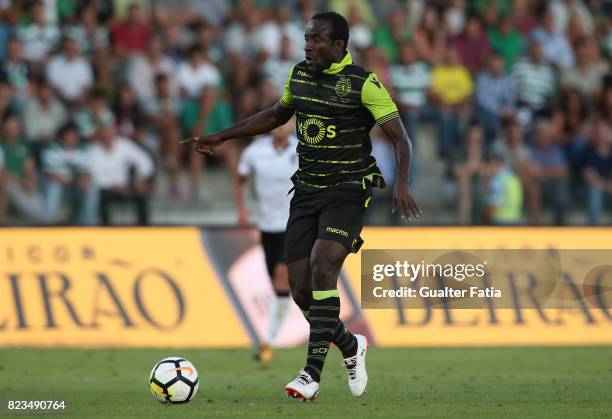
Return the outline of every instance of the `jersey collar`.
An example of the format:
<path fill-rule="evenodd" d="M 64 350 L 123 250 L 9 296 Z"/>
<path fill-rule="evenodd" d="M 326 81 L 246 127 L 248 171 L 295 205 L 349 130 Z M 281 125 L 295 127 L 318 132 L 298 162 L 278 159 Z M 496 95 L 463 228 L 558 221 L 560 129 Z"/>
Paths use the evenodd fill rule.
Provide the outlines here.
<path fill-rule="evenodd" d="M 343 70 L 346 66 L 350 65 L 353 63 L 351 54 L 347 51 L 345 55 L 342 60 L 338 63 L 334 62 L 330 65 L 330 67 L 324 70 L 323 71 L 324 74 L 336 74 Z"/>

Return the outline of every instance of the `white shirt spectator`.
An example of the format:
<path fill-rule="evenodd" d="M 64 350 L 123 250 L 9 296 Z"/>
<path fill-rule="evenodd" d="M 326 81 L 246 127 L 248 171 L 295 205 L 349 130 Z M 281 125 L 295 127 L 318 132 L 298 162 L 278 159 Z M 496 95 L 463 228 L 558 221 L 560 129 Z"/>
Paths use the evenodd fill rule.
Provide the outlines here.
<path fill-rule="evenodd" d="M 571 0 L 569 7 L 566 1 L 562 0 L 554 0 L 550 6 L 550 10 L 554 17 L 555 25 L 555 29 L 560 32 L 565 33 L 569 25 L 571 15 L 575 12 L 580 21 L 581 27 L 587 34 L 591 34 L 593 31 L 593 20 L 590 11 L 581 0 Z"/>
<path fill-rule="evenodd" d="M 279 150 L 274 147 L 272 136 L 265 136 L 257 139 L 248 146 L 242 154 L 238 168 L 238 173 L 243 176 L 253 176 L 256 194 L 259 204 L 259 217 L 258 226 L 261 231 L 273 233 L 284 232 L 288 221 L 291 196 L 287 195 L 293 185 L 290 179 L 299 166 L 296 153 L 297 140 L 293 135 L 289 139 L 289 144 L 285 149 Z"/>
<path fill-rule="evenodd" d="M 163 74 L 168 75 L 172 87 L 176 88 L 174 73 L 176 69 L 171 59 L 167 57 L 163 56 L 157 64 L 153 64 L 143 55 L 136 55 L 130 62 L 128 69 L 128 79 L 130 86 L 134 91 L 139 101 L 143 105 L 155 95 L 155 77 L 159 74 Z"/>
<path fill-rule="evenodd" d="M 179 66 L 178 73 L 178 83 L 180 88 L 185 90 L 189 96 L 194 97 L 199 95 L 203 87 L 211 85 L 212 86 L 217 86 L 221 81 L 221 76 L 219 71 L 214 65 L 205 62 L 196 68 L 195 68 L 188 62 L 184 62 Z"/>
<path fill-rule="evenodd" d="M 122 137 L 117 137 L 109 149 L 100 144 L 93 144 L 91 152 L 91 171 L 93 180 L 96 185 L 102 189 L 106 189 L 114 187 L 127 187 L 129 184 L 129 172 L 131 167 L 134 167 L 138 179 L 146 178 L 152 175 L 154 170 L 154 165 L 150 156 L 138 146 L 131 141 Z"/>
<path fill-rule="evenodd" d="M 77 57 L 69 61 L 63 54 L 52 57 L 47 66 L 47 78 L 50 84 L 56 88 L 61 93 L 63 97 L 72 100 L 80 99 L 93 82 L 93 72 L 90 64 L 88 60 L 82 57 Z"/>
<path fill-rule="evenodd" d="M 426 105 L 427 101 L 427 90 L 432 84 L 431 70 L 427 63 L 418 61 L 406 66 L 398 64 L 390 66 L 390 73 L 391 81 L 397 93 L 399 102 L 404 106 L 419 107 Z"/>
<path fill-rule="evenodd" d="M 571 66 L 574 62 L 574 57 L 573 50 L 563 32 L 549 32 L 540 27 L 534 30 L 531 35 L 531 39 L 538 42 L 542 45 L 545 60 L 549 63 L 564 67 Z"/>

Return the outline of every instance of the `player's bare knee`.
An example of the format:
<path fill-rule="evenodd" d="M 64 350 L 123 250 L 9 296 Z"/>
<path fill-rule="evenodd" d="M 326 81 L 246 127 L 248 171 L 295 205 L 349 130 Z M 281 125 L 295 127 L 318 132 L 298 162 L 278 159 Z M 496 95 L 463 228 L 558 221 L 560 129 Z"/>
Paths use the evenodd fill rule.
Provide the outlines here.
<path fill-rule="evenodd" d="M 338 262 L 328 255 L 315 257 L 311 259 L 312 280 L 313 290 L 327 290 L 336 288 L 337 274 L 340 266 Z"/>

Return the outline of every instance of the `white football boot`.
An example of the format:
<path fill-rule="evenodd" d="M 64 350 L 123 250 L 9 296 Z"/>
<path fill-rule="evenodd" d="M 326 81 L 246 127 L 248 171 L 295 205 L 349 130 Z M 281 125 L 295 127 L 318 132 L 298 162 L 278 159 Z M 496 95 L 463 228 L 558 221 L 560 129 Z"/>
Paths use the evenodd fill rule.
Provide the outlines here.
<path fill-rule="evenodd" d="M 351 392 L 354 396 L 359 397 L 365 392 L 368 380 L 365 362 L 368 348 L 367 339 L 364 335 L 354 334 L 357 341 L 357 352 L 355 356 L 343 359 L 343 365 L 347 368 L 348 376 L 348 384 Z"/>
<path fill-rule="evenodd" d="M 288 396 L 303 401 L 309 400 L 314 401 L 317 397 L 319 393 L 319 383 L 313 380 L 309 373 L 302 369 L 300 370 L 297 378 L 286 385 L 284 390 Z"/>

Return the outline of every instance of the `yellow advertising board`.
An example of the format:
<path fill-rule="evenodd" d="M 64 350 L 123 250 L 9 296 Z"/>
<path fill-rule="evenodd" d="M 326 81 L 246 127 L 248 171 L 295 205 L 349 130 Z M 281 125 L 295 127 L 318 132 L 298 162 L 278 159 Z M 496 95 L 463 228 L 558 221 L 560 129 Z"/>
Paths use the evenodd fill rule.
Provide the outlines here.
<path fill-rule="evenodd" d="M 225 294 L 223 284 L 219 281 L 203 248 L 200 230 L 196 228 L 123 228 L 95 229 L 64 228 L 60 229 L 7 229 L 0 231 L 0 346 L 24 345 L 186 347 L 221 347 L 246 346 L 251 342 L 234 308 Z"/>
<path fill-rule="evenodd" d="M 477 345 L 507 345 L 612 344 L 612 308 L 596 307 L 534 310 L 517 307 L 507 309 L 404 309 L 399 306 L 395 309 L 379 309 L 363 310 L 371 334 L 376 344 L 382 346 L 454 346 Z M 361 233 L 365 241 L 363 249 L 579 249 L 612 249 L 612 229 L 599 228 L 405 228 L 368 228 Z M 360 255 L 353 255 L 348 258 L 344 266 L 353 291 L 358 297 L 361 289 Z"/>

